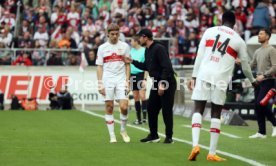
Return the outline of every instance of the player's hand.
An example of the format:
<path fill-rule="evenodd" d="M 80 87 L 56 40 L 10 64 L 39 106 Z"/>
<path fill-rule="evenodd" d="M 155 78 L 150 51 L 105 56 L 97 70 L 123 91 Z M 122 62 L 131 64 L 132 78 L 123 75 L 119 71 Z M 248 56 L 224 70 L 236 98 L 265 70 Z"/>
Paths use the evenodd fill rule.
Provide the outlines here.
<path fill-rule="evenodd" d="M 264 75 L 257 75 L 256 80 L 260 82 L 264 80 Z"/>
<path fill-rule="evenodd" d="M 106 95 L 104 86 L 103 85 L 102 81 L 98 81 L 98 91 L 101 95 L 105 96 Z"/>
<path fill-rule="evenodd" d="M 165 87 L 161 82 L 158 87 L 158 94 L 159 96 L 163 96 L 165 91 Z"/>
<path fill-rule="evenodd" d="M 130 81 L 127 81 L 126 84 L 126 95 L 128 95 L 130 91 Z"/>
<path fill-rule="evenodd" d="M 253 88 L 257 88 L 259 86 L 259 82 L 257 80 L 253 82 L 252 83 Z"/>
<path fill-rule="evenodd" d="M 98 89 L 98 90 L 101 95 L 106 96 L 105 89 L 106 88 L 100 88 L 102 89 Z"/>
<path fill-rule="evenodd" d="M 197 79 L 193 78 L 192 79 L 188 81 L 187 85 L 189 90 L 192 91 L 193 91 L 193 90 L 195 86 L 196 80 Z"/>
<path fill-rule="evenodd" d="M 128 64 L 132 63 L 133 60 L 129 57 L 127 56 L 124 57 L 124 62 Z"/>

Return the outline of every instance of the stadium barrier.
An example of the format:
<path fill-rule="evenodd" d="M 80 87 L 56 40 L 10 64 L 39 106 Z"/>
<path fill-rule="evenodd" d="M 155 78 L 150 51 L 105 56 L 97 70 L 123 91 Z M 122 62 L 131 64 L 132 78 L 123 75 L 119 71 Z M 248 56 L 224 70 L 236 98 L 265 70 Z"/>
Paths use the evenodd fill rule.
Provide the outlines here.
<path fill-rule="evenodd" d="M 87 67 L 84 72 L 80 72 L 78 66 L 50 66 L 46 67 L 42 66 L 31 67 L 21 66 L 1 66 L 0 69 L 3 74 L 0 77 L 0 89 L 5 95 L 5 104 L 10 104 L 12 95 L 17 95 L 19 99 L 28 98 L 36 98 L 39 104 L 49 104 L 48 95 L 50 91 L 59 91 L 63 85 L 67 85 L 69 91 L 72 95 L 74 99 L 74 104 L 99 105 L 104 105 L 104 99 L 98 92 L 96 71 L 96 67 Z M 191 93 L 188 89 L 186 83 L 191 77 L 192 70 L 193 66 L 173 66 L 178 76 L 177 83 L 178 81 L 177 90 L 175 96 L 174 112 L 177 114 L 190 117 L 192 113 L 192 107 L 193 103 L 191 100 Z M 152 82 L 148 80 L 147 87 L 147 95 L 149 95 L 149 89 L 151 88 Z M 232 110 L 227 112 L 236 112 L 242 116 L 243 111 L 238 111 Z M 234 117 L 235 115 L 230 114 L 226 117 Z M 225 121 L 230 124 L 231 120 Z M 133 104 L 133 100 L 131 100 L 131 104 Z"/>

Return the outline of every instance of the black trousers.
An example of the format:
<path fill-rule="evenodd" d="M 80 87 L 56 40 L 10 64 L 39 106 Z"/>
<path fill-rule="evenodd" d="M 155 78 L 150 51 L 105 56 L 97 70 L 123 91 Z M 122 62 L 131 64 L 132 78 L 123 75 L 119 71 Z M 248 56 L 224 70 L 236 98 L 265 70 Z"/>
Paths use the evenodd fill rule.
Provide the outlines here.
<path fill-rule="evenodd" d="M 174 77 L 169 83 L 169 88 L 165 91 L 163 96 L 159 96 L 158 94 L 157 85 L 153 87 L 157 89 L 151 89 L 147 107 L 148 113 L 148 120 L 150 132 L 151 136 L 155 137 L 159 135 L 157 133 L 158 131 L 158 116 L 161 108 L 162 110 L 163 120 L 165 124 L 165 129 L 166 137 L 168 138 L 172 138 L 173 132 L 173 109 L 174 99 L 176 88 L 176 81 Z"/>
<path fill-rule="evenodd" d="M 259 129 L 259 131 L 258 132 L 265 135 L 266 133 L 266 118 L 271 122 L 273 126 L 276 126 L 276 120 L 273 114 L 271 109 L 272 109 L 269 105 L 269 104 L 265 106 L 260 105 L 260 101 L 264 98 L 267 93 L 271 88 L 275 88 L 275 82 L 273 79 L 269 79 L 261 82 L 258 88 L 255 89 L 255 109 L 258 123 Z"/>

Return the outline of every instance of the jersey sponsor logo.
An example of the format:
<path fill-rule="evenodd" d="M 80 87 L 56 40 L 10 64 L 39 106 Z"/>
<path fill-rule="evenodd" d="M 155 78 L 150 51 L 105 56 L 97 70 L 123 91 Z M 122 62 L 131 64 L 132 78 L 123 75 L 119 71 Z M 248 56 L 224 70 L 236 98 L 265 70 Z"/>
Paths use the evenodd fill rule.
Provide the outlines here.
<path fill-rule="evenodd" d="M 123 61 L 123 56 L 122 55 L 118 55 L 115 53 L 112 54 L 108 56 L 106 56 L 103 58 L 103 62 L 105 63 L 112 62 Z"/>

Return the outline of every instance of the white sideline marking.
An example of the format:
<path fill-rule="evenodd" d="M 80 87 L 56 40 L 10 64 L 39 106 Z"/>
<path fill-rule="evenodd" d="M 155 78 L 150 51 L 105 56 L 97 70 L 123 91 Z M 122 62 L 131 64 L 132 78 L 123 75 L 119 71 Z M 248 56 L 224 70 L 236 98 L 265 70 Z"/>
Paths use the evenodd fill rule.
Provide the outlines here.
<path fill-rule="evenodd" d="M 265 166 L 265 165 L 253 160 L 237 155 L 222 151 L 219 150 L 215 151 L 219 154 L 233 158 L 250 164 L 256 166 Z M 80 110 L 80 111 L 94 116 L 99 117 L 104 119 L 104 115 L 98 114 L 94 112 L 85 110 Z M 192 145 L 192 142 L 182 139 L 173 137 L 173 140 L 180 142 L 186 143 L 187 144 Z M 149 132 L 149 130 L 144 128 L 128 124 L 126 125 L 133 128 L 135 128 L 142 131 Z M 202 149 L 209 150 L 209 147 L 200 144 L 200 146 Z M 159 133 L 158 133 L 160 136 L 165 137 L 165 134 Z M 120 121 L 115 119 L 113 120 L 117 123 L 120 123 Z"/>
<path fill-rule="evenodd" d="M 229 133 L 224 132 L 220 132 L 220 134 L 231 138 L 237 138 L 235 139 L 243 138 Z M 201 130 L 209 132 L 210 130 L 211 129 L 201 128 Z M 187 128 L 191 128 L 191 126 L 189 125 L 182 125 L 182 126 Z"/>

